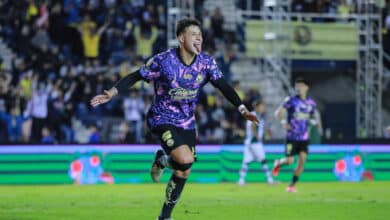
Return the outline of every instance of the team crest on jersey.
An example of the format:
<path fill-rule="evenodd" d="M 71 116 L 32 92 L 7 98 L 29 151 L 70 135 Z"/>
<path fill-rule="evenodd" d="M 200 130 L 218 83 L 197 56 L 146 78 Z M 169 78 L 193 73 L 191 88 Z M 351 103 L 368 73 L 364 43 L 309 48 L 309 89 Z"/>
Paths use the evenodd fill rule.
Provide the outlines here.
<path fill-rule="evenodd" d="M 199 73 L 196 78 L 196 82 L 199 83 L 201 83 L 203 80 L 203 76 Z"/>

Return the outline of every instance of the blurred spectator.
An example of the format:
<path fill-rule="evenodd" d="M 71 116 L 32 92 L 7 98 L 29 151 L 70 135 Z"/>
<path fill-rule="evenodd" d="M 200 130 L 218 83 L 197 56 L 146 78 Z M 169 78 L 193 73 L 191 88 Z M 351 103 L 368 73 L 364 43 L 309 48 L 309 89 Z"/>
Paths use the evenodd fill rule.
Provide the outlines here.
<path fill-rule="evenodd" d="M 351 10 L 349 4 L 348 6 L 346 0 L 340 0 L 340 2 L 337 8 L 337 10 L 338 14 L 342 17 L 342 21 L 346 21 L 346 20 L 348 17 Z"/>
<path fill-rule="evenodd" d="M 202 104 L 198 104 L 196 110 L 195 116 L 197 121 L 197 138 L 200 143 L 207 143 L 207 134 L 209 126 L 209 116 L 204 107 Z"/>
<path fill-rule="evenodd" d="M 221 144 L 225 142 L 224 141 L 226 137 L 226 133 L 225 129 L 226 129 L 230 126 L 226 118 L 225 110 L 224 109 L 222 99 L 218 98 L 216 99 L 215 100 L 215 104 L 212 108 L 210 115 L 211 115 L 212 124 L 212 128 L 208 136 L 208 142 L 211 143 Z"/>
<path fill-rule="evenodd" d="M 390 139 L 390 126 L 389 126 L 385 128 L 385 136 L 384 134 L 385 138 Z"/>
<path fill-rule="evenodd" d="M 25 117 L 31 117 L 32 119 L 31 135 L 30 140 L 33 143 L 39 143 L 43 134 L 41 132 L 43 127 L 47 125 L 48 109 L 47 105 L 49 96 L 49 88 L 42 82 L 38 84 L 37 75 L 33 82 L 33 90 L 32 99 L 28 102 L 26 111 L 24 112 Z"/>
<path fill-rule="evenodd" d="M 101 142 L 101 137 L 100 133 L 98 129 L 98 126 L 94 124 L 93 123 L 90 127 L 90 133 L 88 141 L 88 144 L 100 144 Z"/>
<path fill-rule="evenodd" d="M 27 0 L 28 8 L 27 6 L 26 15 L 26 20 L 28 21 L 33 20 L 33 18 L 37 17 L 39 12 L 38 10 L 38 6 L 36 4 L 34 0 Z"/>
<path fill-rule="evenodd" d="M 232 73 L 230 68 L 232 64 L 236 59 L 237 61 L 237 57 L 233 48 L 231 45 L 225 45 L 227 46 L 222 46 L 221 51 L 221 52 L 216 54 L 215 59 L 218 65 L 218 66 L 224 75 L 225 79 L 229 82 L 231 82 Z"/>
<path fill-rule="evenodd" d="M 8 142 L 8 130 L 3 128 L 7 128 L 7 111 L 7 103 L 9 102 L 8 89 L 8 83 L 6 79 L 6 75 L 2 74 L 0 76 L 0 81 L 1 79 L 2 83 L 0 83 L 0 125 L 2 129 L 0 129 L 0 143 L 4 143 Z"/>
<path fill-rule="evenodd" d="M 47 31 L 44 27 L 42 27 L 38 29 L 38 30 L 32 38 L 31 41 L 32 46 L 33 46 L 37 49 L 39 49 L 43 47 L 50 47 L 51 45 L 51 41 L 49 35 Z"/>
<path fill-rule="evenodd" d="M 142 139 L 142 126 L 143 112 L 145 107 L 145 103 L 139 95 L 136 90 L 132 90 L 130 93 L 129 97 L 125 98 L 123 102 L 124 113 L 126 122 L 128 123 L 130 128 L 134 131 L 135 139 L 136 143 L 141 143 Z"/>
<path fill-rule="evenodd" d="M 212 16 L 211 17 L 211 28 L 213 31 L 213 36 L 218 39 L 223 41 L 224 33 L 223 27 L 224 23 L 224 18 L 222 14 L 221 9 L 218 7 L 216 7 Z"/>
<path fill-rule="evenodd" d="M 83 22 L 78 28 L 79 31 L 81 35 L 82 43 L 83 41 L 84 53 L 84 57 L 88 59 L 93 60 L 97 59 L 99 56 L 99 47 L 101 36 L 103 33 L 107 28 L 109 24 L 107 21 L 102 27 L 98 28 L 97 28 L 95 23 L 91 21 L 90 20 L 89 16 L 86 16 Z"/>
<path fill-rule="evenodd" d="M 65 103 L 65 108 L 63 112 L 62 113 L 62 118 L 60 126 L 61 133 L 63 136 L 63 143 L 67 143 L 67 144 L 76 142 L 75 141 L 75 132 L 72 127 L 72 120 L 73 108 L 73 104 L 69 102 L 67 103 Z"/>
<path fill-rule="evenodd" d="M 145 60 L 151 56 L 152 52 L 152 46 L 156 39 L 157 39 L 158 33 L 157 28 L 154 26 L 149 26 L 146 24 L 141 24 L 140 28 L 139 26 L 135 27 L 134 34 L 137 44 L 137 54 L 142 56 Z"/>
<path fill-rule="evenodd" d="M 57 4 L 56 2 L 50 10 L 49 8 L 49 24 L 48 31 L 50 38 L 53 42 L 54 43 L 61 46 L 65 44 L 68 33 L 68 28 L 66 27 L 65 14 L 62 7 L 61 3 L 57 2 Z"/>
<path fill-rule="evenodd" d="M 43 144 L 55 144 L 56 142 L 56 141 L 53 134 L 51 132 L 49 128 L 45 126 L 46 127 L 43 127 L 41 131 L 42 133 L 42 137 L 40 143 Z"/>
<path fill-rule="evenodd" d="M 134 132 L 131 132 L 128 123 L 124 122 L 123 122 L 120 124 L 119 131 L 119 143 L 124 144 L 129 144 L 138 143 L 140 142 L 136 142 L 134 136 L 135 138 L 135 136 Z"/>
<path fill-rule="evenodd" d="M 156 23 L 158 28 L 161 29 L 165 30 L 167 27 L 167 17 L 165 9 L 166 8 L 162 5 L 158 5 L 157 8 L 157 19 Z"/>
<path fill-rule="evenodd" d="M 64 0 L 64 10 L 67 15 L 67 20 L 66 20 L 68 24 L 72 24 L 77 23 L 81 20 L 80 13 L 80 5 L 81 1 L 79 0 Z"/>

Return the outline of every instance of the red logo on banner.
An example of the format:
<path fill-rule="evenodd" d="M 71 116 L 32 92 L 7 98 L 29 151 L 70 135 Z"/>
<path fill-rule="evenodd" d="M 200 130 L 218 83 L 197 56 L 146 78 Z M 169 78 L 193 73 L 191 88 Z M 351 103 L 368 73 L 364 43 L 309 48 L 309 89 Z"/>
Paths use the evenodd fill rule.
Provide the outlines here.
<path fill-rule="evenodd" d="M 93 156 L 90 158 L 90 162 L 91 166 L 95 167 L 98 166 L 99 166 L 100 162 L 100 158 L 97 156 Z"/>
<path fill-rule="evenodd" d="M 353 163 L 356 165 L 360 165 L 362 161 L 361 157 L 359 156 L 361 155 L 355 155 L 353 158 Z"/>
<path fill-rule="evenodd" d="M 340 173 L 342 173 L 346 171 L 347 165 L 345 160 L 338 160 L 336 163 L 336 171 Z"/>
<path fill-rule="evenodd" d="M 72 162 L 71 165 L 71 171 L 75 173 L 80 173 L 82 171 L 83 167 L 82 163 L 78 160 L 76 160 Z"/>

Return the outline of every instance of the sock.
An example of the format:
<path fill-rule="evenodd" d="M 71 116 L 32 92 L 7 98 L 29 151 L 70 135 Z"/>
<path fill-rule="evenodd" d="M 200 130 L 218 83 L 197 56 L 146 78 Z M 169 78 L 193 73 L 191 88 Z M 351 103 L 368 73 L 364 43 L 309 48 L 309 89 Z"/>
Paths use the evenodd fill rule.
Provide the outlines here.
<path fill-rule="evenodd" d="M 246 175 L 248 170 L 248 165 L 247 163 L 243 163 L 239 173 L 240 175 L 240 179 L 245 180 Z"/>
<path fill-rule="evenodd" d="M 262 168 L 266 175 L 268 183 L 269 182 L 273 182 L 273 179 L 270 171 L 268 165 L 264 159 L 261 163 L 262 163 Z"/>
<path fill-rule="evenodd" d="M 170 162 L 171 161 L 171 157 L 167 155 L 165 155 L 161 156 L 158 160 L 159 162 L 163 167 L 172 168 L 172 166 Z"/>
<path fill-rule="evenodd" d="M 183 189 L 186 181 L 187 180 L 176 176 L 172 174 L 171 178 L 167 185 L 166 192 L 166 196 L 165 201 L 162 208 L 161 213 L 159 218 L 162 219 L 166 218 L 170 218 L 173 209 L 178 200 Z"/>
<path fill-rule="evenodd" d="M 294 175 L 291 182 L 290 186 L 294 186 L 299 179 L 299 176 Z"/>

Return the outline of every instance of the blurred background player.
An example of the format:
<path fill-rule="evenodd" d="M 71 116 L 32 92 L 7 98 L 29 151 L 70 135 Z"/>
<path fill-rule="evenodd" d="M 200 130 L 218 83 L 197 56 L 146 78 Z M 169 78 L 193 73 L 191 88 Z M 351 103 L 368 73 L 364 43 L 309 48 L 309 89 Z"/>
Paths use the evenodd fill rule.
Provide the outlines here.
<path fill-rule="evenodd" d="M 252 113 L 256 115 L 259 119 L 259 124 L 252 123 L 251 121 L 246 121 L 246 136 L 244 144 L 244 152 L 242 166 L 239 173 L 240 174 L 240 178 L 237 185 L 245 185 L 245 178 L 247 174 L 248 170 L 248 164 L 252 162 L 259 162 L 262 164 L 262 168 L 265 173 L 267 178 L 267 182 L 270 184 L 274 183 L 271 173 L 268 167 L 262 142 L 265 129 L 264 115 L 265 111 L 265 106 L 261 99 L 257 98 L 252 103 L 253 109 Z"/>
<path fill-rule="evenodd" d="M 309 141 L 309 123 L 316 125 L 318 124 L 315 118 L 315 114 L 316 104 L 314 100 L 308 96 L 309 84 L 302 78 L 297 78 L 295 81 L 295 88 L 297 95 L 286 98 L 282 105 L 276 110 L 275 115 L 282 123 L 287 131 L 285 151 L 286 157 L 276 160 L 275 161 L 272 173 L 275 177 L 279 174 L 280 167 L 294 163 L 294 156 L 299 155 L 298 165 L 294 171 L 294 174 L 291 182 L 285 191 L 292 192 L 296 192 L 295 185 L 304 169 L 304 164 L 307 158 Z M 285 118 L 287 115 L 287 121 Z"/>
<path fill-rule="evenodd" d="M 109 90 L 100 95 L 95 96 L 91 101 L 91 105 L 95 107 L 109 101 L 117 94 L 128 93 L 129 88 L 139 80 L 152 81 L 155 89 L 155 99 L 147 115 L 147 123 L 152 133 L 159 138 L 163 149 L 156 152 L 151 171 L 151 177 L 154 182 L 159 182 L 162 172 L 165 167 L 173 168 L 173 172 L 166 189 L 166 197 L 158 220 L 169 220 L 174 207 L 178 200 L 190 173 L 192 164 L 195 160 L 196 151 L 195 112 L 200 90 L 207 82 L 211 82 L 238 110 L 244 118 L 259 123 L 257 117 L 248 111 L 235 91 L 225 80 L 214 59 L 210 56 L 202 52 L 202 44 L 203 40 L 199 22 L 193 19 L 185 18 L 177 22 L 176 35 L 179 42 L 179 47 L 170 49 L 154 56 L 143 67 L 120 80 Z"/>

